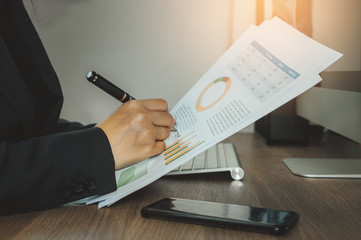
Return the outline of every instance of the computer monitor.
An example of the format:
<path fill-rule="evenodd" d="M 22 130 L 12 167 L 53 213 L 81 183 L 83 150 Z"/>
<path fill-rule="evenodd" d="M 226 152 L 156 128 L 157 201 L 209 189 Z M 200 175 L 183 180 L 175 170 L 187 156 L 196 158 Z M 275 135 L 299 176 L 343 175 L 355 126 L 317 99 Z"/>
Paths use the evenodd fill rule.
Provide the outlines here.
<path fill-rule="evenodd" d="M 310 89 L 296 99 L 296 114 L 308 120 L 313 124 L 317 124 L 352 140 L 357 144 L 361 144 L 361 30 L 360 26 L 361 18 L 361 0 L 346 0 L 342 1 L 334 0 L 258 0 L 256 8 L 256 22 L 260 24 L 263 20 L 277 16 L 295 27 L 302 32 L 320 42 L 342 53 L 343 57 L 321 74 L 323 79 L 319 86 Z M 361 156 L 355 159 L 327 159 L 311 158 L 307 159 L 294 157 L 283 159 L 288 168 L 295 174 L 307 177 L 330 177 L 353 178 L 361 178 Z"/>
<path fill-rule="evenodd" d="M 322 80 L 319 86 L 312 88 L 297 98 L 296 103 L 296 111 L 298 115 L 329 130 L 339 134 L 353 141 L 357 144 L 361 144 L 361 30 L 360 26 L 361 20 L 361 1 L 357 0 L 350 0 L 340 1 L 314 0 L 312 4 L 312 37 L 316 40 L 344 54 L 344 56 L 330 68 L 321 74 Z M 361 156 L 354 159 L 327 159 L 311 158 L 307 159 L 294 157 L 282 160 L 293 173 L 307 177 L 361 178 Z"/>
<path fill-rule="evenodd" d="M 330 131 L 337 133 L 357 143 L 361 144 L 361 71 L 340 71 L 335 72 L 325 72 L 320 75 L 324 79 L 319 86 L 312 88 L 297 98 L 296 103 L 296 111 L 298 115 L 308 120 L 313 124 L 319 125 Z M 283 159 L 283 161 L 293 174 L 308 177 L 352 178 L 361 178 L 361 155 L 360 158 L 335 158 L 331 159 L 323 158 L 299 158 L 295 157 Z"/>

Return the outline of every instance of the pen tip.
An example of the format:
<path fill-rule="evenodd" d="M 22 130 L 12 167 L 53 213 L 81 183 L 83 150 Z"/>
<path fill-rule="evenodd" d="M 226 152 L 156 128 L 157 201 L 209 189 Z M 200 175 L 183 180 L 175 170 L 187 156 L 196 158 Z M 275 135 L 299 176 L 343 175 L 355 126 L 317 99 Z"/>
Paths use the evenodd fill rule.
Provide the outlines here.
<path fill-rule="evenodd" d="M 93 71 L 89 71 L 86 76 L 86 77 L 89 81 L 93 80 L 96 74 L 97 73 Z"/>

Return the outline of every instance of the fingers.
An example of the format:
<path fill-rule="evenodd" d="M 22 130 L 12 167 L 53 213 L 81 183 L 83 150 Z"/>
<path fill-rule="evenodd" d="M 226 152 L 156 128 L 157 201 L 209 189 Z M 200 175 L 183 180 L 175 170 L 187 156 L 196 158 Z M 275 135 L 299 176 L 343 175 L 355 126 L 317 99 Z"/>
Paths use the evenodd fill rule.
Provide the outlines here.
<path fill-rule="evenodd" d="M 151 116 L 153 125 L 158 126 L 165 127 L 170 129 L 173 127 L 175 119 L 174 121 L 174 118 L 169 113 L 165 112 L 151 112 Z"/>
<path fill-rule="evenodd" d="M 168 105 L 166 101 L 162 99 L 148 99 L 146 100 L 139 100 L 147 110 L 154 111 L 159 111 L 168 112 Z"/>
<path fill-rule="evenodd" d="M 97 125 L 97 127 L 101 128 L 107 136 L 113 153 L 116 169 L 120 169 L 148 158 L 159 154 L 165 149 L 166 145 L 164 142 L 170 135 L 170 131 L 175 121 L 168 111 L 168 106 L 165 100 L 157 99 L 152 99 L 150 100 L 136 100 L 125 103 L 107 119 Z"/>
<path fill-rule="evenodd" d="M 167 139 L 170 135 L 170 130 L 168 128 L 160 127 L 156 127 L 155 130 L 155 140 L 159 140 L 163 141 Z"/>
<path fill-rule="evenodd" d="M 170 129 L 173 127 L 175 120 L 168 112 L 168 105 L 166 101 L 161 99 L 151 99 L 147 100 L 137 100 L 126 103 L 125 106 L 128 109 L 132 109 L 136 113 L 135 117 L 137 122 L 141 125 L 144 123 L 151 123 L 155 126 L 159 126 L 166 127 Z"/>
<path fill-rule="evenodd" d="M 152 148 L 151 152 L 149 152 L 149 156 L 153 156 L 161 154 L 165 149 L 166 148 L 166 144 L 162 141 L 156 141 L 153 147 Z"/>
<path fill-rule="evenodd" d="M 152 144 L 157 141 L 162 141 L 166 140 L 169 136 L 170 135 L 170 131 L 168 128 L 160 127 L 154 127 L 146 129 L 138 133 L 139 137 L 143 142 L 145 144 Z"/>

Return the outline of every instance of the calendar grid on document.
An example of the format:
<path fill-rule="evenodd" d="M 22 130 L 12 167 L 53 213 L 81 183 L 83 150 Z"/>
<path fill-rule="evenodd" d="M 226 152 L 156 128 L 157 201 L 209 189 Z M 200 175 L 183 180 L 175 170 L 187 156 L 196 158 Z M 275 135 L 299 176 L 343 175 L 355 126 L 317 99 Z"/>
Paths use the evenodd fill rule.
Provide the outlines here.
<path fill-rule="evenodd" d="M 241 81 L 244 85 L 260 102 L 264 102 L 301 75 L 286 65 L 255 41 L 254 41 L 246 47 L 242 53 L 236 57 L 236 59 L 228 66 L 231 70 Z"/>

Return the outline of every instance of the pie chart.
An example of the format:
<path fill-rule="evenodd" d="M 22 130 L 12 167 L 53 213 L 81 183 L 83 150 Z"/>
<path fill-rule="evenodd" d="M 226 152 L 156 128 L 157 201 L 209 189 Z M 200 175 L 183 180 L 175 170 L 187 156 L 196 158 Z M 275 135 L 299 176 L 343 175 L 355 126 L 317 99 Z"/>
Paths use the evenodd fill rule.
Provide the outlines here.
<path fill-rule="evenodd" d="M 196 109 L 198 112 L 206 110 L 210 108 L 220 101 L 227 93 L 229 91 L 231 84 L 231 79 L 228 77 L 222 77 L 213 81 L 208 85 L 206 86 L 200 95 L 197 101 L 196 105 Z"/>

